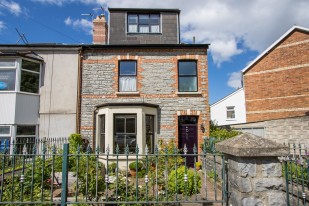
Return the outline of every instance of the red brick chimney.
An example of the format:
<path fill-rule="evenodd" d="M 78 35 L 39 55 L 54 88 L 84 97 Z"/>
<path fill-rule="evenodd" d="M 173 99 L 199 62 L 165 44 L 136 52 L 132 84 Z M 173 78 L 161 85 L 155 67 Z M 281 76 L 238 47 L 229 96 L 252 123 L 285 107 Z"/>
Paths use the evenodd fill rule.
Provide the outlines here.
<path fill-rule="evenodd" d="M 107 44 L 108 42 L 108 28 L 105 16 L 103 14 L 98 16 L 93 20 L 93 44 Z"/>

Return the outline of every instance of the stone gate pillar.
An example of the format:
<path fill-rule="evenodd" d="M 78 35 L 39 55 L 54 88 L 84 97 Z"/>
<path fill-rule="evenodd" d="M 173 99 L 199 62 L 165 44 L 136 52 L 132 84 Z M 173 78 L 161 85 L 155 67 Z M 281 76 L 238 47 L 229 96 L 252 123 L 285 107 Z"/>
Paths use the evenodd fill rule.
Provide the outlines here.
<path fill-rule="evenodd" d="M 284 179 L 282 176 L 282 168 L 278 157 L 288 155 L 289 151 L 287 147 L 267 139 L 262 138 L 251 134 L 242 134 L 235 137 L 216 144 L 216 150 L 226 155 L 226 159 L 228 162 L 227 166 L 228 192 L 229 192 L 228 199 L 228 205 L 237 206 L 286 206 L 286 194 L 282 191 Z"/>

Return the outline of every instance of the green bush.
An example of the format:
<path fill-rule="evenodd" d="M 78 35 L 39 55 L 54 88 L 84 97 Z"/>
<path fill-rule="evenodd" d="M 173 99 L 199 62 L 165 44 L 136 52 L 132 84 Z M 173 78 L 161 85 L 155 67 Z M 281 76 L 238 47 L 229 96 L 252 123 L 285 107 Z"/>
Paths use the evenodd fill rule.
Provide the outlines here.
<path fill-rule="evenodd" d="M 133 161 L 135 162 L 131 162 L 129 165 L 129 168 L 132 170 L 136 171 L 136 167 L 138 172 L 139 171 L 143 168 L 143 164 L 140 162 L 139 162 Z"/>
<path fill-rule="evenodd" d="M 176 186 L 176 170 L 173 170 L 169 175 L 168 181 L 169 191 L 171 193 L 184 194 L 190 196 L 191 196 L 196 193 L 197 194 L 198 194 L 201 188 L 201 179 L 199 175 L 197 173 L 195 174 L 193 170 L 189 169 L 184 166 L 181 166 L 181 167 L 177 169 L 177 189 Z M 187 182 L 184 181 L 184 177 L 186 173 L 187 174 L 188 180 Z"/>

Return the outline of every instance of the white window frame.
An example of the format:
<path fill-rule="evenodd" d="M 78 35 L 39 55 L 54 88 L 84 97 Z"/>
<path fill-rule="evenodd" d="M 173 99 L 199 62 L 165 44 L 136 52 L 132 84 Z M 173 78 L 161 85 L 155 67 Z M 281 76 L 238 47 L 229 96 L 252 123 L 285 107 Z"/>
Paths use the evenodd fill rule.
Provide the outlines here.
<path fill-rule="evenodd" d="M 0 59 L 0 61 L 10 60 L 14 60 L 15 63 L 14 66 L 0 66 L 0 71 L 3 70 L 15 70 L 15 89 L 13 90 L 0 90 L 0 93 L 15 92 L 23 93 L 28 94 L 39 95 L 40 91 L 41 84 L 41 80 L 42 62 L 35 60 L 27 58 L 2 58 L 4 59 Z M 38 92 L 36 93 L 22 91 L 20 90 L 21 84 L 21 79 L 22 71 L 27 72 L 34 73 L 39 75 L 39 85 Z M 38 63 L 40 66 L 39 72 L 29 70 L 25 69 L 22 68 L 22 60 Z"/>
<path fill-rule="evenodd" d="M 17 59 L 13 58 L 15 59 L 11 58 L 3 58 L 5 59 L 0 59 L 1 62 L 7 60 L 13 60 L 14 62 L 14 67 L 13 65 L 11 66 L 0 66 L 0 71 L 3 70 L 1 71 L 6 70 L 15 70 L 15 86 L 14 90 L 0 90 L 0 94 L 2 92 L 16 92 L 18 87 L 17 83 L 18 81 L 18 63 Z"/>
<path fill-rule="evenodd" d="M 157 108 L 155 108 L 144 106 L 138 106 L 134 107 L 130 106 L 108 106 L 98 110 L 96 117 L 96 147 L 99 146 L 101 133 L 100 128 L 100 124 L 99 115 L 105 115 L 105 146 L 110 148 L 110 154 L 114 154 L 116 146 L 114 143 L 114 138 L 106 138 L 114 136 L 114 115 L 120 114 L 125 115 L 136 115 L 136 132 L 137 146 L 138 144 L 140 154 L 143 154 L 145 152 L 146 140 L 146 115 L 154 115 L 154 143 L 156 143 L 157 137 Z M 99 150 L 102 151 L 102 149 Z"/>
<path fill-rule="evenodd" d="M 229 120 L 235 120 L 236 118 L 235 106 L 226 106 L 226 119 Z M 228 113 L 230 112 L 234 112 L 234 117 L 229 117 Z"/>

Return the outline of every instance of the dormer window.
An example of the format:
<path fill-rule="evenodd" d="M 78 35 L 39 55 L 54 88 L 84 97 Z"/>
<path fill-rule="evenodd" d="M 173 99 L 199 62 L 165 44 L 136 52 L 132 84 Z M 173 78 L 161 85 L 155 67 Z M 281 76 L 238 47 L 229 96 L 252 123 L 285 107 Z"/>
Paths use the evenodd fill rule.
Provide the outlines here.
<path fill-rule="evenodd" d="M 127 19 L 128 25 L 127 29 L 128 33 L 160 33 L 160 14 L 146 14 L 142 13 L 144 14 L 128 14 L 128 18 Z"/>

